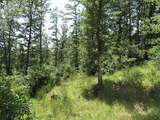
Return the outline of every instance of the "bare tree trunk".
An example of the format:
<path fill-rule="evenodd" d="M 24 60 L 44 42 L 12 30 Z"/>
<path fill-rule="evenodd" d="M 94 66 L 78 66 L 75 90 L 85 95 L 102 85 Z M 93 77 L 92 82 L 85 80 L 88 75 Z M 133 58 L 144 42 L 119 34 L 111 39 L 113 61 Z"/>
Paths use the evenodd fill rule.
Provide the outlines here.
<path fill-rule="evenodd" d="M 78 38 L 78 33 L 77 29 L 78 25 L 78 18 L 77 7 L 76 6 L 74 12 L 75 10 L 75 16 L 76 14 L 74 22 L 76 28 L 75 31 L 75 37 L 76 51 L 76 56 L 75 54 L 76 60 L 76 66 L 75 66 L 77 71 L 78 69 L 79 71 L 79 64 L 78 60 L 79 62 L 78 55 L 79 57 L 78 46 L 79 45 Z M 76 4 L 76 3 L 75 2 L 75 4 Z"/>
<path fill-rule="evenodd" d="M 7 70 L 8 65 L 7 52 L 7 48 L 5 38 L 5 32 L 3 28 L 3 38 L 4 50 L 4 61 L 6 70 Z M 7 71 L 6 72 L 6 74 L 8 74 Z"/>
<path fill-rule="evenodd" d="M 10 75 L 11 73 L 11 30 L 9 30 L 9 34 L 8 43 L 8 62 L 7 71 L 7 75 Z"/>
<path fill-rule="evenodd" d="M 102 0 L 99 0 L 98 15 L 97 22 L 97 26 L 96 37 L 98 44 L 98 86 L 101 86 L 102 84 L 102 74 L 101 65 L 101 61 L 102 47 L 102 40 L 100 36 L 101 32 L 101 26 L 100 28 L 101 22 L 102 14 L 101 16 L 102 8 Z"/>
<path fill-rule="evenodd" d="M 76 56 L 75 54 L 76 60 L 76 67 L 75 65 L 77 71 L 78 69 L 79 71 L 79 64 L 78 60 L 79 62 L 78 55 L 79 57 L 78 46 L 78 34 L 76 29 L 75 34 L 75 38 L 76 50 L 75 48 L 76 52 Z"/>
<path fill-rule="evenodd" d="M 118 49 L 120 45 L 121 47 L 122 34 L 122 17 L 120 13 L 120 17 L 118 23 L 119 30 L 118 31 L 118 37 L 116 45 L 116 46 Z M 121 59 L 122 53 L 120 53 L 119 50 L 117 54 L 119 55 L 119 58 L 118 60 L 121 64 Z M 120 9 L 119 7 L 120 11 L 122 11 L 121 8 Z"/>
<path fill-rule="evenodd" d="M 58 18 L 56 16 L 55 23 L 55 28 L 56 26 L 55 31 L 56 29 L 55 33 L 55 37 L 56 41 L 55 39 L 56 44 L 55 53 L 55 68 L 58 64 L 58 35 L 57 37 L 58 31 L 58 27 L 57 29 L 58 22 Z"/>
<path fill-rule="evenodd" d="M 28 74 L 29 60 L 30 52 L 30 48 L 32 36 L 32 11 L 33 1 L 31 1 L 30 6 L 29 20 L 30 21 L 29 32 L 29 36 L 27 48 L 27 52 L 26 61 L 26 65 L 25 74 L 27 75 Z"/>
<path fill-rule="evenodd" d="M 137 13 L 137 32 L 139 43 L 140 41 L 140 23 L 139 25 L 140 19 L 140 0 L 138 0 L 138 4 L 137 11 L 138 15 Z"/>
<path fill-rule="evenodd" d="M 40 49 L 39 47 L 40 51 L 40 67 L 42 64 L 43 59 L 42 54 L 42 21 L 41 19 L 40 32 Z"/>
<path fill-rule="evenodd" d="M 131 9 L 132 11 L 131 6 L 131 1 L 129 1 L 129 41 L 131 45 L 132 43 L 132 15 L 131 17 L 132 12 Z"/>
<path fill-rule="evenodd" d="M 40 49 L 39 47 L 40 51 L 40 66 L 42 66 L 43 59 L 42 54 L 42 31 L 43 19 L 42 21 L 43 18 L 42 17 L 43 13 L 41 11 L 40 16 Z M 41 7 L 43 3 L 42 4 L 42 0 L 41 1 Z"/>

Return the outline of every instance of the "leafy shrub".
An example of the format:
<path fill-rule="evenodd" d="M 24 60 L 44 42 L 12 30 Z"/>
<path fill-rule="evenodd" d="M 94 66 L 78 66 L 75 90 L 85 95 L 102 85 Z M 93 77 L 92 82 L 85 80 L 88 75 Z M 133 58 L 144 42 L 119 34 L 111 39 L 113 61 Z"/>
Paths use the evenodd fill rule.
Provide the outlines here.
<path fill-rule="evenodd" d="M 59 78 L 66 79 L 72 74 L 75 72 L 74 68 L 68 65 L 60 64 L 59 66 L 55 67 L 51 65 L 45 65 L 44 63 L 44 65 L 40 67 L 35 65 L 35 66 L 30 67 L 28 71 L 28 74 L 26 78 L 26 82 L 29 84 L 30 90 L 29 88 L 29 93 L 31 97 L 35 97 L 35 96 L 40 93 L 37 93 L 37 90 L 43 86 L 48 86 L 52 88 L 53 87 L 56 85 L 60 85 L 61 81 L 61 79 Z"/>
<path fill-rule="evenodd" d="M 35 97 L 38 87 L 39 88 L 42 86 L 47 85 L 49 81 L 50 77 L 50 69 L 46 68 L 48 67 L 42 66 L 43 67 L 35 66 L 34 66 L 30 68 L 26 79 L 26 83 L 27 81 L 30 87 L 29 93 L 31 97 Z"/>
<path fill-rule="evenodd" d="M 3 120 L 8 120 L 19 119 L 23 119 L 24 115 L 28 115 L 30 114 L 29 107 L 29 102 L 25 94 L 25 89 L 21 89 L 19 86 L 19 88 L 15 88 L 12 83 L 13 83 L 14 79 L 13 79 L 10 77 L 5 77 L 1 75 L 0 78 L 0 104 L 1 102 L 0 107 L 0 119 Z"/>
<path fill-rule="evenodd" d="M 155 46 L 148 50 L 149 57 L 151 60 L 151 61 L 154 65 L 158 72 L 159 70 L 160 72 L 160 45 L 156 45 L 158 46 Z"/>
<path fill-rule="evenodd" d="M 57 77 L 62 77 L 67 78 L 68 77 L 75 72 L 75 68 L 74 67 L 69 65 L 62 64 L 58 66 L 58 69 L 56 69 L 56 73 L 55 73 Z"/>

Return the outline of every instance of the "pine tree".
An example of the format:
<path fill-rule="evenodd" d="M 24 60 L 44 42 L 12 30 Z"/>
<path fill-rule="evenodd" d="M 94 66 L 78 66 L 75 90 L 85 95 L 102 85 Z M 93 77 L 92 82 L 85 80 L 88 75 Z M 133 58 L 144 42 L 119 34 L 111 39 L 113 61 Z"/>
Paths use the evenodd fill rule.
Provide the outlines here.
<path fill-rule="evenodd" d="M 55 8 L 53 8 L 51 12 L 51 21 L 52 19 L 51 23 L 53 24 L 51 28 L 48 29 L 52 30 L 52 38 L 51 38 L 53 43 L 54 49 L 54 63 L 55 61 L 54 66 L 57 67 L 58 65 L 58 60 L 59 62 L 58 58 L 59 54 L 58 56 L 59 50 L 59 45 L 58 32 L 59 32 L 58 27 L 58 21 L 60 16 L 59 13 L 60 13 L 57 7 Z"/>
<path fill-rule="evenodd" d="M 18 1 L 6 1 L 2 6 L 2 7 L 1 11 L 3 15 L 2 14 L 1 21 L 2 25 L 0 36 L 1 34 L 2 42 L 1 40 L 3 47 L 2 46 L 3 52 L 3 57 L 2 57 L 4 62 L 2 62 L 2 64 L 4 63 L 5 64 L 6 74 L 8 75 L 12 74 L 13 60 L 13 59 L 15 56 L 13 55 L 14 49 L 12 49 L 16 46 L 15 43 L 17 42 L 15 36 L 16 38 L 16 32 L 18 29 L 19 24 L 18 23 L 18 19 L 16 19 L 20 16 L 19 12 L 20 14 L 20 9 L 17 9 L 19 6 L 20 1 L 16 0 Z"/>
<path fill-rule="evenodd" d="M 160 48 L 159 44 L 160 40 L 160 29 L 159 31 L 160 23 L 160 4 L 159 2 L 155 0 L 156 1 L 147 0 L 146 2 L 146 6 L 148 6 L 148 15 L 145 21 L 143 22 L 146 23 L 142 25 L 143 34 L 146 39 L 146 41 L 144 45 L 145 47 L 146 52 L 147 56 L 146 54 L 146 59 L 149 59 L 150 56 L 150 59 L 155 59 L 159 61 L 160 56 L 159 52 Z"/>
<path fill-rule="evenodd" d="M 102 47 L 103 41 L 103 36 L 105 35 L 106 31 L 105 32 L 103 28 L 102 30 L 104 24 L 105 14 L 105 5 L 107 4 L 106 1 L 102 0 L 97 0 L 95 1 L 91 0 L 87 0 L 82 3 L 84 6 L 86 10 L 85 16 L 86 24 L 89 25 L 85 28 L 91 28 L 91 32 L 90 32 L 92 36 L 92 38 L 96 41 L 95 43 L 97 51 L 97 57 L 98 55 L 97 59 L 98 65 L 97 63 L 98 69 L 98 86 L 101 86 L 102 84 L 102 60 L 101 62 L 102 58 L 101 59 L 102 55 L 102 51 L 103 45 Z"/>
<path fill-rule="evenodd" d="M 76 70 L 79 70 L 79 15 L 80 11 L 79 6 L 79 1 L 77 0 L 70 0 L 70 2 L 74 3 L 72 4 L 74 5 L 68 4 L 65 6 L 68 11 L 67 16 L 68 14 L 68 19 L 73 21 L 73 24 L 71 26 L 73 29 L 71 33 L 71 38 L 73 42 L 72 45 L 73 45 L 73 49 L 72 54 L 73 54 L 72 61 L 73 65 L 75 66 Z"/>

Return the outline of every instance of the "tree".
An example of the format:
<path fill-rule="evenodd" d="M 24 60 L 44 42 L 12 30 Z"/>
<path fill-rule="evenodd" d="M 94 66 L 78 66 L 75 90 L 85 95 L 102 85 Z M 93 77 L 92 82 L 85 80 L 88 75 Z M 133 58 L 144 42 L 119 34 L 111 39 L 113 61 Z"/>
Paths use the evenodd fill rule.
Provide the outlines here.
<path fill-rule="evenodd" d="M 40 58 L 39 62 L 40 66 L 42 66 L 43 60 L 43 55 L 42 48 L 43 46 L 42 45 L 43 41 L 44 37 L 43 39 L 44 34 L 43 29 L 44 31 L 43 26 L 44 28 L 45 15 L 47 11 L 49 4 L 48 5 L 46 0 L 40 0 L 39 3 L 38 12 L 37 12 L 39 16 L 39 18 L 38 18 L 40 22 L 39 27 L 39 31 L 38 29 L 39 33 L 38 35 L 39 37 L 39 60 Z"/>
<path fill-rule="evenodd" d="M 147 6 L 148 4 L 148 15 L 145 21 L 143 22 L 146 23 L 142 25 L 142 29 L 140 30 L 144 31 L 142 33 L 146 39 L 144 39 L 148 42 L 145 45 L 145 50 L 146 50 L 148 54 L 147 53 L 147 58 L 150 57 L 150 59 L 155 59 L 159 61 L 159 56 L 160 56 L 159 52 L 160 48 L 159 44 L 160 40 L 160 29 L 159 31 L 160 23 L 160 6 L 159 2 L 155 0 L 156 1 L 147 0 L 146 3 Z"/>
<path fill-rule="evenodd" d="M 106 16 L 105 13 L 105 7 L 107 3 L 106 1 L 102 0 L 97 0 L 95 1 L 91 0 L 87 0 L 82 3 L 84 6 L 86 10 L 85 17 L 86 23 L 88 23 L 88 29 L 89 27 L 91 28 L 93 32 L 91 34 L 94 40 L 96 40 L 96 43 L 95 43 L 97 47 L 96 46 L 97 52 L 97 54 L 98 58 L 97 56 L 98 66 L 98 86 L 101 86 L 102 84 L 102 69 L 101 67 L 102 63 L 101 59 L 102 61 L 102 53 L 103 45 L 102 47 L 103 41 L 103 37 L 106 33 L 107 32 L 103 28 L 105 27 L 103 26 L 107 26 L 103 23 L 105 23 L 104 20 Z"/>
<path fill-rule="evenodd" d="M 78 50 L 79 46 L 79 30 L 80 32 L 79 27 L 79 15 L 80 11 L 79 6 L 79 1 L 77 0 L 71 0 L 69 1 L 73 3 L 73 5 L 69 4 L 68 4 L 65 6 L 68 11 L 67 16 L 68 14 L 68 19 L 73 21 L 73 24 L 71 26 L 73 29 L 71 33 L 71 38 L 73 42 L 72 44 L 73 48 L 72 54 L 73 54 L 72 62 L 74 65 L 77 71 L 78 69 L 79 71 L 79 48 Z"/>
<path fill-rule="evenodd" d="M 98 85 L 101 86 L 102 84 L 102 76 L 101 63 L 102 49 L 102 40 L 101 35 L 102 25 L 101 27 L 102 23 L 101 22 L 103 18 L 102 17 L 102 16 L 103 2 L 102 4 L 103 0 L 99 0 L 98 3 L 99 1 L 98 6 L 98 14 L 97 18 L 98 16 L 96 23 L 97 21 L 96 33 L 96 37 L 98 45 Z"/>
<path fill-rule="evenodd" d="M 60 62 L 63 64 L 65 57 L 65 46 L 67 41 L 68 35 L 67 36 L 69 29 L 67 23 L 68 23 L 68 19 L 64 17 L 62 17 L 63 22 L 62 25 L 60 25 L 61 30 L 59 31 L 61 31 L 60 36 Z"/>
<path fill-rule="evenodd" d="M 42 55 L 43 55 L 42 49 L 43 45 L 42 47 L 44 32 L 43 33 L 44 20 L 45 14 L 47 11 L 48 4 L 47 1 L 43 0 L 27 0 L 23 2 L 24 7 L 23 8 L 22 19 L 24 19 L 24 20 L 21 24 L 21 31 L 19 35 L 21 38 L 22 40 L 23 38 L 24 47 L 27 47 L 26 52 L 25 68 L 24 73 L 27 74 L 28 70 L 29 67 L 39 65 L 41 66 L 43 61 L 43 59 Z M 27 44 L 27 46 L 24 45 Z M 34 57 L 37 56 L 37 58 Z M 31 52 L 34 51 L 36 52 Z"/>
<path fill-rule="evenodd" d="M 59 13 L 60 13 L 57 7 L 55 9 L 54 7 L 52 11 L 51 12 L 51 21 L 52 19 L 51 23 L 54 25 L 50 28 L 48 29 L 52 30 L 52 37 L 54 38 L 51 38 L 53 43 L 54 49 L 54 55 L 55 59 L 54 57 L 55 61 L 54 59 L 55 64 L 54 65 L 55 67 L 58 66 L 58 58 L 59 54 L 58 56 L 59 50 L 59 45 L 58 34 L 59 30 L 58 29 L 58 25 Z"/>
<path fill-rule="evenodd" d="M 28 38 L 26 35 L 25 37 L 27 40 L 27 50 L 26 61 L 25 74 L 27 75 L 28 74 L 28 70 L 30 57 L 30 51 L 31 47 L 30 49 L 31 45 L 33 32 L 33 21 L 34 13 L 33 15 L 34 11 L 34 1 L 32 0 L 27 0 L 26 6 L 24 10 L 24 15 L 22 16 L 26 17 L 27 21 L 25 24 L 27 26 L 24 26 L 26 30 L 27 31 L 24 31 L 27 36 L 28 34 Z"/>
<path fill-rule="evenodd" d="M 44 38 L 45 32 L 44 32 L 45 16 L 48 10 L 49 5 L 48 1 L 44 0 L 38 0 L 35 4 L 34 16 L 37 16 L 34 18 L 34 22 L 33 26 L 35 26 L 34 30 L 34 34 L 35 34 L 33 38 L 35 42 L 34 43 L 36 47 L 37 45 L 37 51 L 36 49 L 37 53 L 36 51 L 37 57 L 40 58 L 36 60 L 38 60 L 37 65 L 39 65 L 41 67 L 44 61 L 43 60 L 43 51 L 44 53 L 43 48 Z"/>
<path fill-rule="evenodd" d="M 13 50 L 15 49 L 13 49 L 15 46 L 16 40 L 15 36 L 16 38 L 16 31 L 18 30 L 19 26 L 17 19 L 20 15 L 20 10 L 16 8 L 20 6 L 19 5 L 20 1 L 17 0 L 15 4 L 13 1 L 7 1 L 1 6 L 3 6 L 1 10 L 1 11 L 3 15 L 1 18 L 2 21 L 1 28 L 2 26 L 1 31 L 1 35 L 0 33 L 2 40 L 2 41 L 3 57 L 2 56 L 5 66 L 7 76 L 8 75 L 12 74 L 13 58 L 14 58 L 12 54 Z M 14 7 L 13 5 L 14 3 Z"/>

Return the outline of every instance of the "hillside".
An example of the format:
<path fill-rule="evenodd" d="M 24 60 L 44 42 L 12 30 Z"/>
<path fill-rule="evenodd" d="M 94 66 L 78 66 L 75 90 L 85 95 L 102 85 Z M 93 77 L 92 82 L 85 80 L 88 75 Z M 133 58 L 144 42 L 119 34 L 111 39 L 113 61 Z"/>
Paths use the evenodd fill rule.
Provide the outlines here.
<path fill-rule="evenodd" d="M 89 77 L 83 74 L 79 74 L 73 75 L 67 80 L 62 80 L 60 85 L 53 88 L 49 93 L 45 93 L 45 89 L 43 87 L 38 91 L 36 99 L 32 99 L 33 108 L 32 109 L 34 119 L 43 120 L 102 120 L 156 120 L 160 119 L 160 102 L 159 104 L 160 98 L 160 78 L 159 69 L 150 63 L 146 64 L 148 65 L 137 66 L 119 71 L 112 75 L 103 75 L 103 86 L 100 88 L 96 87 L 97 79 L 96 77 Z"/>

